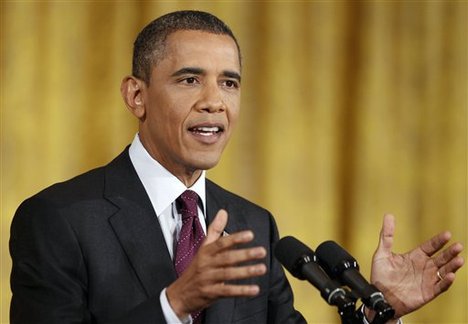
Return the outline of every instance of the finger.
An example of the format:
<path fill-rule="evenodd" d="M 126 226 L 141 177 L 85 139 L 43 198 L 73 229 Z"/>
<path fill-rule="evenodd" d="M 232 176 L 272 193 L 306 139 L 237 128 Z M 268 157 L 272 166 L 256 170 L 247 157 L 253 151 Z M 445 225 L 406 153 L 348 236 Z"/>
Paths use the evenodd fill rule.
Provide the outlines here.
<path fill-rule="evenodd" d="M 224 267 L 233 265 L 249 261 L 263 258 L 266 256 L 266 252 L 265 248 L 261 247 L 256 247 L 252 248 L 244 249 L 228 250 L 220 253 L 216 255 L 212 262 L 214 266 L 220 267 Z"/>
<path fill-rule="evenodd" d="M 246 297 L 253 296 L 257 295 L 260 291 L 259 285 L 233 285 L 221 283 L 217 284 L 208 286 L 203 289 L 205 295 L 211 296 L 211 298 L 228 297 Z"/>
<path fill-rule="evenodd" d="M 389 255 L 391 253 L 393 245 L 395 226 L 395 217 L 391 214 L 385 214 L 383 220 L 382 228 L 381 228 L 378 247 L 377 249 L 377 253 Z"/>
<path fill-rule="evenodd" d="M 214 282 L 223 282 L 233 280 L 243 279 L 255 277 L 260 276 L 265 274 L 267 270 L 266 266 L 263 264 L 256 264 L 254 265 L 242 266 L 236 267 L 232 267 L 218 268 L 209 272 L 210 279 Z"/>
<path fill-rule="evenodd" d="M 463 248 L 462 244 L 458 243 L 454 243 L 449 247 L 433 258 L 436 265 L 439 268 L 443 266 L 459 255 L 459 254 L 463 249 Z"/>
<path fill-rule="evenodd" d="M 459 256 L 457 256 L 449 262 L 444 265 L 445 266 L 440 267 L 438 271 L 441 277 L 444 278 L 450 273 L 454 273 L 460 269 L 463 265 L 464 261 L 463 257 Z"/>
<path fill-rule="evenodd" d="M 203 248 L 210 255 L 214 255 L 222 252 L 226 250 L 230 249 L 236 245 L 249 242 L 253 240 L 254 236 L 253 231 L 244 231 L 240 232 L 234 233 L 227 236 L 220 237 Z"/>
<path fill-rule="evenodd" d="M 451 237 L 451 233 L 447 231 L 445 231 L 436 235 L 430 239 L 420 245 L 420 249 L 429 256 L 433 255 L 438 251 L 449 241 Z"/>
<path fill-rule="evenodd" d="M 448 274 L 444 276 L 442 280 L 438 281 L 436 285 L 435 286 L 435 294 L 436 296 L 449 289 L 449 288 L 453 283 L 455 280 L 455 274 L 453 273 L 448 273 Z"/>
<path fill-rule="evenodd" d="M 203 243 L 203 245 L 206 245 L 211 243 L 218 239 L 222 234 L 227 223 L 228 218 L 228 214 L 225 210 L 221 209 L 222 210 L 219 210 L 211 224 L 209 226 L 207 230 L 207 234 L 206 238 Z"/>

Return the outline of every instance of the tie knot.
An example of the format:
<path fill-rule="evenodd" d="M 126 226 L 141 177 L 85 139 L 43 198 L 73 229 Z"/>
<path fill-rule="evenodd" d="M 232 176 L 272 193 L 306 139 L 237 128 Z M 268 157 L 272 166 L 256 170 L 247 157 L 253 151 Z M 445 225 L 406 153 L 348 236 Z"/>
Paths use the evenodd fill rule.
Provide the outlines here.
<path fill-rule="evenodd" d="M 182 215 L 182 218 L 195 217 L 198 215 L 198 201 L 199 197 L 197 193 L 191 190 L 187 190 L 181 194 L 177 199 L 177 201 L 180 205 L 180 211 Z"/>

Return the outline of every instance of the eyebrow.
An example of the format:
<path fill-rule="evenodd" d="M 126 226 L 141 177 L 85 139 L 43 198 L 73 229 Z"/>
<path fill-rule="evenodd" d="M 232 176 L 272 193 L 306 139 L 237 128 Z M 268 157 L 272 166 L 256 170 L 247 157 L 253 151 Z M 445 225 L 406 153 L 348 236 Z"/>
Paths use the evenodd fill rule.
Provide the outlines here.
<path fill-rule="evenodd" d="M 193 67 L 185 67 L 178 70 L 172 74 L 172 77 L 176 77 L 181 76 L 187 74 L 201 75 L 205 74 L 205 70 L 201 68 Z M 239 82 L 241 81 L 241 77 L 240 74 L 234 71 L 226 70 L 222 71 L 222 75 L 226 77 L 235 79 Z"/>
<path fill-rule="evenodd" d="M 232 78 L 238 81 L 239 82 L 241 82 L 241 78 L 240 74 L 234 71 L 223 71 L 223 75 L 229 78 Z"/>

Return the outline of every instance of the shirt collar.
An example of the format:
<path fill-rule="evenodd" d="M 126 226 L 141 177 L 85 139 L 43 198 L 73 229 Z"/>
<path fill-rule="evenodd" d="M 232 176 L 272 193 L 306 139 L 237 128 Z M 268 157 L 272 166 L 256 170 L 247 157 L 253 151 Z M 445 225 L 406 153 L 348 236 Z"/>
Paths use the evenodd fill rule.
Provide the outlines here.
<path fill-rule="evenodd" d="M 149 196 L 157 216 L 159 217 L 163 211 L 171 205 L 184 191 L 188 189 L 195 191 L 199 196 L 202 203 L 202 210 L 204 215 L 206 215 L 206 209 L 205 172 L 204 170 L 195 183 L 189 188 L 188 188 L 176 177 L 166 169 L 147 152 L 140 140 L 137 133 L 129 149 L 130 158 L 135 169 Z"/>

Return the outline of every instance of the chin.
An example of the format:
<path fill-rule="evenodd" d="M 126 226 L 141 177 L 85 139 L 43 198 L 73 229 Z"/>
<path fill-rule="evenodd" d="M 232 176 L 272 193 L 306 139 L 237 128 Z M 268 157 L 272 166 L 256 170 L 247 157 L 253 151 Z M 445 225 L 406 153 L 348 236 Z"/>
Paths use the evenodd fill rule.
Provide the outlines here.
<path fill-rule="evenodd" d="M 196 161 L 192 161 L 192 166 L 197 170 L 208 170 L 214 168 L 218 163 L 220 159 L 220 156 L 215 157 L 211 158 L 206 158 L 208 157 L 204 156 L 200 158 L 195 160 Z"/>
<path fill-rule="evenodd" d="M 209 170 L 215 167 L 218 163 L 218 161 L 214 162 L 209 162 L 211 163 L 207 162 L 197 164 L 200 166 L 196 169 L 201 170 Z"/>

